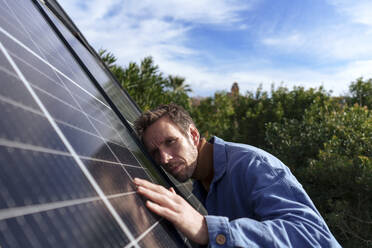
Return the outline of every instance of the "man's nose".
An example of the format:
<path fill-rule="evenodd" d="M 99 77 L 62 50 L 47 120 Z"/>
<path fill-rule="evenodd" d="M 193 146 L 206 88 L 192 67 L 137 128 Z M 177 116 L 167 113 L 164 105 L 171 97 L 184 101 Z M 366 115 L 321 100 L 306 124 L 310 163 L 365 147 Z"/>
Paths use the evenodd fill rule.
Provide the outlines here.
<path fill-rule="evenodd" d="M 171 154 L 168 151 L 164 150 L 160 150 L 160 163 L 163 165 L 169 164 L 168 163 L 172 158 Z"/>

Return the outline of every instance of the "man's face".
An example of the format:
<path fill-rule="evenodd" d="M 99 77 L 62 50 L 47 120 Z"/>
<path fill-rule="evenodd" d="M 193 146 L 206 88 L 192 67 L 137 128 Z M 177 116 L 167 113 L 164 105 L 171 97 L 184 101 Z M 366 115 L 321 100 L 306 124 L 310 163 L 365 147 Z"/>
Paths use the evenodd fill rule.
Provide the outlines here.
<path fill-rule="evenodd" d="M 188 130 L 188 134 L 186 137 L 168 117 L 162 117 L 146 129 L 143 135 L 143 141 L 150 154 L 157 163 L 163 166 L 165 170 L 172 174 L 175 178 L 181 182 L 188 180 L 192 175 L 196 167 L 198 152 L 197 148 L 198 140 L 196 128 Z"/>

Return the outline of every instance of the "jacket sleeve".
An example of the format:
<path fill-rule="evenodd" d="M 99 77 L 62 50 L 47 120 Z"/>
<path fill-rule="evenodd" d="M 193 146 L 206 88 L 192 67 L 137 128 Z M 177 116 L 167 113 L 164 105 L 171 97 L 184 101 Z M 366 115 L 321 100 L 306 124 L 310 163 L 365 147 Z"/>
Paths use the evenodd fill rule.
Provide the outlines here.
<path fill-rule="evenodd" d="M 207 215 L 206 219 L 209 235 L 210 247 L 341 247 L 332 235 L 325 222 L 302 187 L 284 164 L 274 167 L 265 160 L 263 161 L 259 160 L 256 165 L 252 166 L 243 173 L 240 184 L 241 190 L 247 196 L 247 211 L 253 212 L 254 218 L 238 218 L 230 221 L 227 217 Z"/>

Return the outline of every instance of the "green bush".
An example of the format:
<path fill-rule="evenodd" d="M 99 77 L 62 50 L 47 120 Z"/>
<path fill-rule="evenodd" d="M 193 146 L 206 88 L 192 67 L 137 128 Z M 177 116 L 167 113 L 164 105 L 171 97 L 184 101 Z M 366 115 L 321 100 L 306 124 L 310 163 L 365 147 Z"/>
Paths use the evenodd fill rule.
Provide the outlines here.
<path fill-rule="evenodd" d="M 349 87 L 350 95 L 347 99 L 349 104 L 352 105 L 357 103 L 361 106 L 365 106 L 369 108 L 370 109 L 372 109 L 372 79 L 367 80 L 363 80 L 362 76 L 355 81 L 351 83 Z"/>
<path fill-rule="evenodd" d="M 281 124 L 275 123 L 268 124 L 267 138 L 272 147 L 273 152 L 290 166 L 294 173 L 307 191 L 338 240 L 345 247 L 372 247 L 372 147 L 372 112 L 365 107 L 355 106 L 341 106 L 331 102 L 321 106 L 315 104 L 307 111 L 302 121 L 292 120 L 287 120 Z"/>

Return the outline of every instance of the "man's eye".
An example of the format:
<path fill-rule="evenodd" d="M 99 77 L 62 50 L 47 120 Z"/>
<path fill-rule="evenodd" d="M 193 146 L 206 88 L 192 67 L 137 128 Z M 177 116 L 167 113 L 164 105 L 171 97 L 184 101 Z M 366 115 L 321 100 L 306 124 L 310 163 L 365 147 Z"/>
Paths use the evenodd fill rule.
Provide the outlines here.
<path fill-rule="evenodd" d="M 166 140 L 165 144 L 166 142 L 166 145 L 173 145 L 171 144 L 175 143 L 175 139 L 170 139 Z"/>

